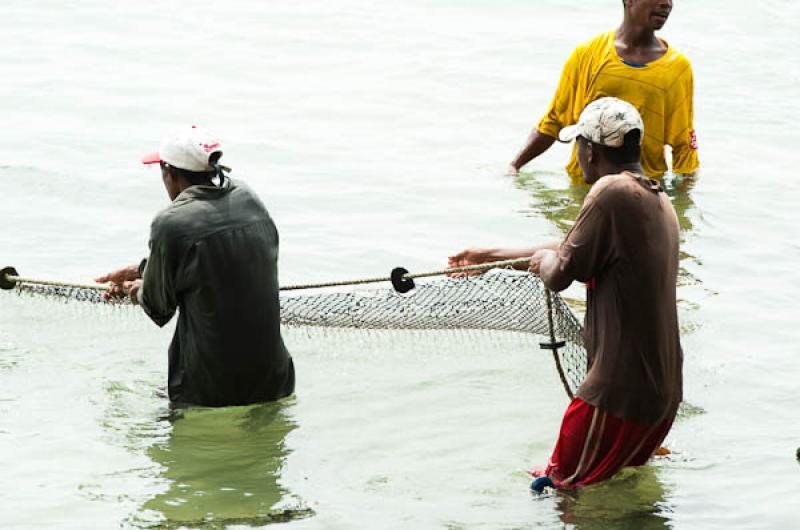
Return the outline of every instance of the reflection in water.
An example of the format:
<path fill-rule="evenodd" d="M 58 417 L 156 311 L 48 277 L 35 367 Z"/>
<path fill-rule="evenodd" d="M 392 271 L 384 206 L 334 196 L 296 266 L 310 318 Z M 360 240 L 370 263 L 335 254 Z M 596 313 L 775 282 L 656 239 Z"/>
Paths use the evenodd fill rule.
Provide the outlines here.
<path fill-rule="evenodd" d="M 571 182 L 560 175 L 540 173 L 520 173 L 516 180 L 517 187 L 530 193 L 533 199 L 529 210 L 524 213 L 543 217 L 551 222 L 561 233 L 566 234 L 572 226 L 580 211 L 584 199 L 590 188 L 580 180 L 574 178 Z M 568 183 L 565 188 L 564 182 Z"/>
<path fill-rule="evenodd" d="M 665 178 L 663 183 L 666 193 L 672 200 L 673 205 L 677 213 L 680 227 L 682 233 L 691 232 L 694 226 L 692 222 L 691 215 L 695 210 L 693 201 L 690 194 L 696 183 L 696 178 L 691 176 L 677 176 L 675 177 Z"/>
<path fill-rule="evenodd" d="M 539 172 L 533 173 L 520 173 L 516 180 L 517 187 L 530 193 L 533 199 L 529 212 L 548 219 L 564 234 L 569 230 L 580 211 L 583 201 L 590 188 L 581 179 L 570 179 L 563 176 Z M 693 229 L 692 215 L 696 209 L 690 193 L 696 182 L 695 177 L 669 175 L 664 177 L 662 184 L 666 193 L 671 199 L 677 214 L 683 243 L 685 234 Z"/>
<path fill-rule="evenodd" d="M 578 215 L 586 195 L 591 188 L 581 180 L 565 178 L 563 174 L 554 174 L 542 172 L 520 173 L 516 180 L 517 187 L 530 193 L 533 200 L 528 211 L 522 212 L 546 218 L 564 235 L 568 232 Z M 697 258 L 685 251 L 686 237 L 692 233 L 694 227 L 693 218 L 697 213 L 691 194 L 696 181 L 695 177 L 667 175 L 662 182 L 666 194 L 670 197 L 678 218 L 682 250 L 680 254 L 681 266 L 679 270 L 678 286 L 701 285 L 701 281 L 687 269 L 686 262 L 700 264 Z"/>
<path fill-rule="evenodd" d="M 243 407 L 178 409 L 171 412 L 164 421 L 171 423 L 172 431 L 165 441 L 155 444 L 148 449 L 149 456 L 163 467 L 162 477 L 169 481 L 169 488 L 146 502 L 137 520 L 156 522 L 157 528 L 200 527 L 217 527 L 230 524 L 260 525 L 309 516 L 312 512 L 299 506 L 289 507 L 287 492 L 279 484 L 281 471 L 288 453 L 284 439 L 296 426 L 286 413 L 287 402 L 283 401 Z M 275 509 L 280 502 L 284 509 Z"/>
<path fill-rule="evenodd" d="M 657 469 L 651 465 L 624 469 L 607 482 L 570 491 L 561 491 L 557 493 L 557 508 L 561 521 L 581 530 L 616 528 L 645 529 L 662 529 L 669 528 L 669 509 L 665 502 L 665 498 L 669 493 L 657 477 Z"/>

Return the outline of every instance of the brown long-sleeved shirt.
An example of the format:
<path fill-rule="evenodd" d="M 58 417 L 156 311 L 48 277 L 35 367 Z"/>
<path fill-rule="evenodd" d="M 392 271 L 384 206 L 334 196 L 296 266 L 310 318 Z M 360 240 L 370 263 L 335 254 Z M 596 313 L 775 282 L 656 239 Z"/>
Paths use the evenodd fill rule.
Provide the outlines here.
<path fill-rule="evenodd" d="M 587 377 L 576 396 L 616 417 L 644 424 L 654 424 L 675 413 L 682 398 L 682 358 L 676 306 L 676 283 L 678 266 L 679 232 L 677 217 L 669 199 L 656 182 L 627 172 L 603 177 L 594 184 L 574 225 L 559 249 L 560 271 L 575 280 L 587 282 L 587 310 L 583 337 L 590 362 Z"/>

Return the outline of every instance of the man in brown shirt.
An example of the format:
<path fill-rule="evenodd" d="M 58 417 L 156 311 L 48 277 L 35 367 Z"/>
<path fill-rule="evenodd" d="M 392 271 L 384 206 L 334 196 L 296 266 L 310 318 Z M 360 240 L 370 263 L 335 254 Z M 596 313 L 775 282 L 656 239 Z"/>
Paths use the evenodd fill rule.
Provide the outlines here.
<path fill-rule="evenodd" d="M 565 414 L 557 444 L 547 468 L 531 486 L 539 492 L 545 486 L 572 487 L 606 480 L 624 466 L 644 464 L 663 441 L 670 428 L 682 396 L 682 358 L 676 309 L 676 283 L 678 264 L 679 231 L 676 213 L 658 182 L 643 177 L 638 155 L 644 130 L 640 116 L 630 104 L 615 98 L 601 98 L 586 106 L 577 125 L 562 130 L 560 140 L 578 142 L 578 156 L 587 184 L 594 184 L 575 223 L 563 242 L 520 250 L 500 250 L 470 249 L 450 258 L 451 267 L 532 255 L 528 270 L 539 274 L 547 287 L 560 292 L 576 280 L 587 283 L 587 310 L 583 335 L 589 363 L 588 374 Z"/>

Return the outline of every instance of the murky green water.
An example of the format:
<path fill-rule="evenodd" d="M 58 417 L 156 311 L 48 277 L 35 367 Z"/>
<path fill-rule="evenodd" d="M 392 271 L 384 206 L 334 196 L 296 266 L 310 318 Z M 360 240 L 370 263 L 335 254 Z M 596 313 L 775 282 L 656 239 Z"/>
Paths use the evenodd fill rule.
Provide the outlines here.
<path fill-rule="evenodd" d="M 800 526 L 800 491 L 798 387 L 797 272 L 800 248 L 795 236 L 800 198 L 794 161 L 800 71 L 792 54 L 800 31 L 800 11 L 791 0 L 677 2 L 663 36 L 693 59 L 696 85 L 696 113 L 703 169 L 698 181 L 667 182 L 683 228 L 679 306 L 685 354 L 686 406 L 666 442 L 673 455 L 576 493 L 531 497 L 524 469 L 548 458 L 566 402 L 551 361 L 528 335 L 514 333 L 286 330 L 298 373 L 297 395 L 281 403 L 216 410 L 171 410 L 163 396 L 170 329 L 159 330 L 136 312 L 0 294 L 0 528 L 250 528 L 282 522 L 289 528 L 791 528 Z M 282 232 L 281 282 L 296 283 L 383 274 L 399 264 L 411 270 L 440 269 L 449 253 L 471 245 L 515 246 L 560 236 L 570 225 L 586 192 L 562 174 L 569 149 L 557 146 L 515 180 L 501 174 L 550 99 L 562 64 L 575 44 L 618 23 L 619 1 L 577 4 L 559 0 L 484 2 L 226 2 L 111 4 L 94 0 L 25 3 L 13 0 L 1 8 L 8 26 L 0 37 L 5 80 L 0 86 L 3 197 L 0 266 L 13 265 L 24 274 L 83 280 L 144 255 L 150 218 L 167 201 L 157 174 L 136 164 L 169 125 L 196 121 L 218 131 L 227 142 L 225 160 L 262 195 Z M 580 311 L 580 287 L 567 292 Z"/>

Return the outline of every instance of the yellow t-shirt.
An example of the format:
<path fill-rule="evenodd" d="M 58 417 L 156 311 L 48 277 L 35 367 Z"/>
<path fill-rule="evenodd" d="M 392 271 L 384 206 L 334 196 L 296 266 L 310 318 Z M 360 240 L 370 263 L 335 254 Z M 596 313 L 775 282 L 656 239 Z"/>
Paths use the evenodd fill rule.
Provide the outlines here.
<path fill-rule="evenodd" d="M 598 98 L 612 96 L 628 101 L 638 109 L 644 122 L 644 136 L 642 144 L 642 166 L 646 176 L 660 178 L 666 172 L 665 145 L 672 146 L 672 168 L 674 173 L 692 173 L 698 168 L 697 143 L 693 123 L 693 76 L 690 62 L 685 56 L 667 44 L 667 51 L 662 57 L 638 68 L 625 64 L 616 52 L 614 30 L 602 34 L 576 48 L 566 63 L 554 98 L 547 113 L 537 127 L 539 132 L 555 138 L 562 128 L 576 123 L 585 106 Z M 573 177 L 583 177 L 577 158 L 577 150 L 575 146 L 566 171 Z"/>

